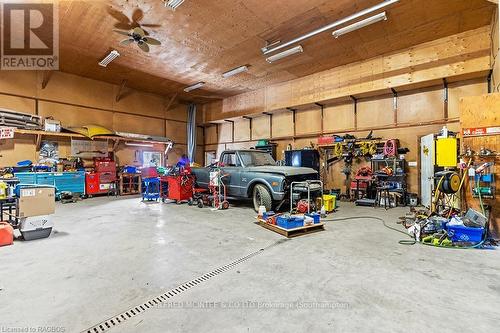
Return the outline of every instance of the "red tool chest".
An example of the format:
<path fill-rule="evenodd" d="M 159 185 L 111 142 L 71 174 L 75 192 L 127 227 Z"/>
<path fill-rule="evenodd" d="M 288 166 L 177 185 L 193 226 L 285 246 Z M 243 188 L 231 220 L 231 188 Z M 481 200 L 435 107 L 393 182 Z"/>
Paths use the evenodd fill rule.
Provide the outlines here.
<path fill-rule="evenodd" d="M 113 160 L 106 158 L 95 158 L 94 163 L 95 169 L 97 173 L 108 172 L 112 173 L 116 176 L 116 164 Z"/>
<path fill-rule="evenodd" d="M 168 184 L 168 199 L 177 201 L 177 202 L 181 201 L 185 201 L 190 199 L 193 197 L 193 193 L 194 175 L 176 175 L 172 176 L 161 177 L 161 181 L 164 182 L 166 181 Z"/>
<path fill-rule="evenodd" d="M 99 189 L 99 175 L 96 173 L 86 173 L 85 178 L 85 182 L 86 194 L 89 196 L 102 193 Z"/>

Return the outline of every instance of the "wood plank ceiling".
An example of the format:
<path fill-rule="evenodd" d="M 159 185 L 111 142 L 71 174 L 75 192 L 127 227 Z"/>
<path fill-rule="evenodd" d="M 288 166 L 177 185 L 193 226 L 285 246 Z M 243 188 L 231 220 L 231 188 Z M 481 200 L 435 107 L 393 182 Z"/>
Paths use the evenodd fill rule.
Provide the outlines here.
<path fill-rule="evenodd" d="M 286 41 L 381 2 L 382 0 L 208 0 L 187 0 L 174 12 L 164 8 L 161 0 L 113 0 L 109 1 L 60 1 L 60 46 L 61 70 L 83 76 L 119 84 L 126 79 L 128 87 L 166 95 L 179 94 L 179 98 L 201 102 L 233 95 L 307 75 L 338 66 L 358 61 L 432 40 L 490 24 L 495 5 L 488 0 L 405 0 L 386 8 L 388 20 L 334 39 L 329 31 L 302 42 L 304 53 L 287 58 L 272 64 L 267 63 L 260 50 L 268 40 Z M 135 26 L 136 22 L 144 26 L 151 36 L 162 41 L 162 46 L 151 46 L 151 53 L 144 53 L 134 45 L 124 46 L 118 44 L 124 37 L 111 30 L 116 27 L 125 28 Z M 121 56 L 106 68 L 99 67 L 97 63 L 113 49 L 119 50 Z M 250 65 L 248 72 L 224 80 L 220 74 L 240 65 Z M 182 88 L 199 81 L 208 82 L 203 89 L 184 94 Z"/>

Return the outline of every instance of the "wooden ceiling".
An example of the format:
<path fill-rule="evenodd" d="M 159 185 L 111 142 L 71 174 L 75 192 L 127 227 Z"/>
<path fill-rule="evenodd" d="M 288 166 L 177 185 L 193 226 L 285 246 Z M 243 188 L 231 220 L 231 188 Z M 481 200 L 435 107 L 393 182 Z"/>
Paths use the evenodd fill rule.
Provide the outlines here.
<path fill-rule="evenodd" d="M 488 0 L 404 0 L 385 8 L 389 19 L 334 39 L 329 31 L 302 42 L 304 53 L 287 58 L 272 64 L 267 63 L 260 50 L 268 40 L 286 41 L 381 2 L 381 0 L 187 0 L 174 12 L 164 8 L 162 0 L 112 0 L 108 1 L 60 1 L 60 55 L 62 71 L 118 84 L 125 80 L 128 87 L 166 95 L 178 94 L 181 99 L 203 102 L 248 91 L 372 57 L 450 35 L 490 24 L 495 5 Z M 141 23 L 151 36 L 162 41 L 162 46 L 151 46 L 151 53 L 144 53 L 134 45 L 120 46 L 122 36 L 112 31 L 114 27 L 127 28 Z M 106 68 L 99 67 L 97 63 L 113 49 L 119 50 L 121 56 Z M 240 65 L 250 65 L 248 72 L 224 80 L 220 74 Z M 203 80 L 208 84 L 202 89 L 187 93 L 183 93 L 183 87 Z"/>

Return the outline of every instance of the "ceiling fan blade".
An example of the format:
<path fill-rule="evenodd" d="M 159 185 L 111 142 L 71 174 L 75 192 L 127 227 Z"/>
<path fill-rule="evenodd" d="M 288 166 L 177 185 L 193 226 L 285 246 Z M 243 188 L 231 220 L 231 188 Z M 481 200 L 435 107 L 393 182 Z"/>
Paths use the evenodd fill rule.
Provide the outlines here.
<path fill-rule="evenodd" d="M 130 36 L 130 33 L 128 31 L 124 31 L 116 29 L 113 29 L 113 31 L 119 34 L 127 36 Z"/>
<path fill-rule="evenodd" d="M 114 26 L 115 28 L 123 30 L 127 30 L 128 31 L 133 29 L 134 28 L 130 25 L 132 24 L 126 23 L 115 23 Z"/>
<path fill-rule="evenodd" d="M 144 16 L 144 12 L 139 8 L 135 9 L 132 15 L 132 21 L 134 22 L 138 22 L 142 20 Z"/>
<path fill-rule="evenodd" d="M 140 49 L 145 52 L 149 52 L 149 48 L 148 44 L 147 44 L 143 42 L 140 42 L 137 44 Z"/>
<path fill-rule="evenodd" d="M 161 45 L 161 42 L 159 40 L 149 37 L 143 37 L 142 41 L 143 40 L 146 43 L 152 45 Z"/>
<path fill-rule="evenodd" d="M 111 16 L 121 23 L 125 24 L 129 24 L 130 22 L 130 20 L 126 15 L 119 11 L 110 7 L 107 11 Z"/>
<path fill-rule="evenodd" d="M 123 40 L 119 43 L 122 45 L 128 45 L 134 42 L 134 39 L 126 39 L 124 40 Z"/>
<path fill-rule="evenodd" d="M 144 37 L 146 35 L 145 31 L 141 28 L 139 27 L 137 27 L 133 29 L 133 32 L 138 35 L 142 37 Z"/>

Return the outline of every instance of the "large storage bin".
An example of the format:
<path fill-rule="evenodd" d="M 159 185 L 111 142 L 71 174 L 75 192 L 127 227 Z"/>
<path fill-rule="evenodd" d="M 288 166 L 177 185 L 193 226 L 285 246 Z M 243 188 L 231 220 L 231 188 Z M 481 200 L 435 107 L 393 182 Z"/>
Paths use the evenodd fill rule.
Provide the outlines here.
<path fill-rule="evenodd" d="M 334 195 L 329 195 L 325 194 L 324 196 L 323 194 L 323 203 L 327 212 L 331 212 L 335 210 L 336 206 L 336 196 Z"/>
<path fill-rule="evenodd" d="M 76 194 L 85 194 L 85 172 L 81 171 L 76 172 L 40 172 L 36 173 L 32 172 L 22 173 L 15 173 L 15 177 L 17 177 L 22 185 L 23 184 L 50 185 L 56 187 L 56 191 L 59 193 L 64 191 Z"/>
<path fill-rule="evenodd" d="M 292 229 L 304 226 L 304 219 L 299 217 L 287 216 L 278 216 L 276 220 L 277 225 L 285 229 Z"/>
<path fill-rule="evenodd" d="M 477 243 L 481 242 L 482 238 L 483 238 L 484 228 L 476 228 L 464 226 L 455 225 L 451 225 L 447 224 L 446 226 L 447 228 L 448 234 L 453 242 L 466 242 Z"/>

